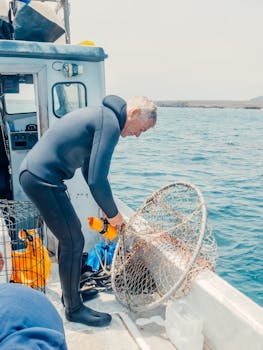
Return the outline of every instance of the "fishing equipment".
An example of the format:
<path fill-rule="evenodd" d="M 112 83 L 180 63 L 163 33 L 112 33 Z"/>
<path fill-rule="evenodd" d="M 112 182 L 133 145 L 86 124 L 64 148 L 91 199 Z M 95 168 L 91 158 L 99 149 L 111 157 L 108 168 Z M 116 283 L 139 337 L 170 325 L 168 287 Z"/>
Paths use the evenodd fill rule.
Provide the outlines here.
<path fill-rule="evenodd" d="M 44 239 L 43 220 L 32 202 L 26 201 L 0 200 L 0 247 L 2 271 L 0 271 L 0 283 L 14 282 L 15 283 L 21 283 L 44 292 L 48 276 L 50 272 L 51 264 L 48 252 L 44 244 Z"/>
<path fill-rule="evenodd" d="M 120 236 L 116 248 L 112 265 L 112 288 L 118 300 L 132 311 L 142 311 L 154 308 L 166 301 L 171 297 L 180 297 L 189 292 L 191 282 L 198 272 L 207 268 L 213 270 L 215 265 L 217 252 L 215 239 L 207 223 L 207 213 L 204 199 L 199 189 L 194 185 L 187 183 L 173 183 L 152 194 L 130 219 Z"/>
<path fill-rule="evenodd" d="M 84 261 L 84 266 L 85 264 L 93 269 L 91 270 L 94 271 L 98 271 L 102 268 L 106 269 L 106 268 L 112 264 L 112 262 L 114 251 L 116 246 L 117 245 L 112 243 L 108 245 L 103 242 L 98 242 L 95 247 L 92 248 L 87 255 L 86 261 Z"/>
<path fill-rule="evenodd" d="M 51 261 L 49 257 L 47 249 L 43 245 L 42 241 L 38 233 L 34 229 L 28 230 L 23 229 L 19 233 L 19 238 L 24 242 L 26 247 L 24 249 L 14 250 L 11 252 L 12 258 L 13 274 L 12 272 L 11 280 L 12 282 L 24 284 L 29 286 L 33 288 L 39 288 L 44 287 L 49 276 L 51 268 Z"/>
<path fill-rule="evenodd" d="M 116 243 L 111 242 L 107 245 L 105 242 L 99 241 L 88 253 L 84 253 L 82 259 L 82 272 L 80 284 L 82 288 L 85 284 L 85 287 L 95 287 L 101 290 L 106 290 L 111 289 L 111 266 L 115 249 L 116 247 Z"/>
<path fill-rule="evenodd" d="M 101 218 L 101 219 L 94 217 L 89 217 L 88 219 L 89 225 L 92 229 L 98 232 L 104 236 L 104 237 L 110 239 L 108 240 L 113 240 L 117 235 L 118 232 L 116 228 L 110 224 L 109 223 L 106 219 Z"/>

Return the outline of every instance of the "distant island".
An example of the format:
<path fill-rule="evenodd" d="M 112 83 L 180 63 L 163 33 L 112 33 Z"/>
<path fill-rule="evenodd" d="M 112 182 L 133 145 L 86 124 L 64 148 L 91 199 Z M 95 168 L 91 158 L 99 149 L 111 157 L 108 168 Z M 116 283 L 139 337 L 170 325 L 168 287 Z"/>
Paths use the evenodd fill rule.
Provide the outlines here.
<path fill-rule="evenodd" d="M 263 96 L 259 96 L 252 99 L 246 101 L 228 100 L 160 100 L 156 101 L 157 106 L 162 107 L 177 107 L 206 108 L 234 108 L 257 109 L 263 109 Z"/>

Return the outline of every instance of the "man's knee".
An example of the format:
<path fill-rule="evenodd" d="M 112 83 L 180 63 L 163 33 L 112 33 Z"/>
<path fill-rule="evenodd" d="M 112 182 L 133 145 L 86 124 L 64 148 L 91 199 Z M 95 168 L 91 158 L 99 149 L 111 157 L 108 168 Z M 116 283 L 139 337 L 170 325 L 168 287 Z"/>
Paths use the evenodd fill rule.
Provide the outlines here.
<path fill-rule="evenodd" d="M 71 235 L 71 238 L 69 239 L 62 239 L 60 242 L 61 250 L 63 250 L 65 252 L 82 253 L 84 246 L 85 242 L 84 238 L 82 234 L 74 234 L 76 235 Z"/>
<path fill-rule="evenodd" d="M 84 247 L 85 241 L 84 237 L 83 236 L 82 234 L 81 237 L 80 235 L 77 239 L 73 239 L 73 251 L 80 251 L 82 252 Z"/>

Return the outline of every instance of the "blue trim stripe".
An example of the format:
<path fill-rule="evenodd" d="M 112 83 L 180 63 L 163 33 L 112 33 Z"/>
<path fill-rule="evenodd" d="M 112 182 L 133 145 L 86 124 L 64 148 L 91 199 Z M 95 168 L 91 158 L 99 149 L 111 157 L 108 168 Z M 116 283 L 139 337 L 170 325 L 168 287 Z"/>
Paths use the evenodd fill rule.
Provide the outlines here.
<path fill-rule="evenodd" d="M 0 40 L 0 57 L 22 57 L 29 58 L 52 59 L 59 59 L 66 60 L 83 61 L 98 62 L 103 61 L 109 56 L 104 52 L 103 48 L 91 46 L 71 45 L 67 44 L 60 45 L 52 43 L 33 42 L 27 41 Z"/>

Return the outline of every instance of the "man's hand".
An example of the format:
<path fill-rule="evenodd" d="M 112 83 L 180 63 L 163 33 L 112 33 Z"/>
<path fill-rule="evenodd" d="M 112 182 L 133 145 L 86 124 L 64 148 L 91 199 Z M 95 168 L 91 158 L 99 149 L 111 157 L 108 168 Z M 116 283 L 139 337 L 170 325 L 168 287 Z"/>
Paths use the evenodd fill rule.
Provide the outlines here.
<path fill-rule="evenodd" d="M 125 226 L 125 221 L 120 213 L 118 213 L 115 217 L 111 218 L 107 218 L 108 221 L 112 226 L 123 229 L 123 226 Z"/>

